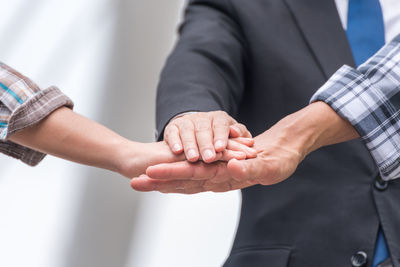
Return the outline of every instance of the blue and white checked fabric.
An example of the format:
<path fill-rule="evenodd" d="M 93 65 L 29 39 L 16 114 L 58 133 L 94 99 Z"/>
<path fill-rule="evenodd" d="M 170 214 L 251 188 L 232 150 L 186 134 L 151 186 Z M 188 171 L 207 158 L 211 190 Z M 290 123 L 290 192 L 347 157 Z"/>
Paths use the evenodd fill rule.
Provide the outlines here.
<path fill-rule="evenodd" d="M 52 87 L 42 90 L 33 82 L 28 78 L 6 65 L 0 62 L 0 152 L 10 156 L 21 160 L 29 165 L 36 165 L 44 158 L 45 154 L 11 142 L 7 140 L 12 134 L 20 130 L 33 125 L 37 123 L 43 119 L 56 109 L 62 106 L 73 107 L 73 102 L 56 87 Z"/>
<path fill-rule="evenodd" d="M 348 120 L 358 132 L 365 143 L 376 163 L 384 180 L 388 180 L 400 178 L 400 35 L 399 35 L 383 47 L 373 56 L 363 64 L 356 69 L 350 67 L 345 65 L 336 72 L 311 98 L 311 102 L 323 101 L 330 105 L 340 116 Z"/>

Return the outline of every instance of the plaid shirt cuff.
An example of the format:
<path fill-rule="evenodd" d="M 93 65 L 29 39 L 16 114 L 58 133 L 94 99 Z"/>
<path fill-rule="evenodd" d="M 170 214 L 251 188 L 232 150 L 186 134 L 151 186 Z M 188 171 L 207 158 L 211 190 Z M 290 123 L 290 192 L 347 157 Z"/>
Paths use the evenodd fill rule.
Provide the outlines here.
<path fill-rule="evenodd" d="M 39 122 L 55 110 L 63 106 L 73 108 L 73 102 L 56 87 L 52 87 L 42 90 L 28 78 L 17 72 L 1 62 L 0 67 L 0 152 L 12 157 L 16 158 L 31 166 L 37 165 L 45 156 L 45 154 L 17 144 L 7 140 L 12 134 L 18 131 L 31 126 Z"/>
<path fill-rule="evenodd" d="M 331 106 L 340 116 L 348 120 L 358 132 L 370 152 L 376 163 L 384 180 L 388 180 L 400 178 L 400 61 L 400 35 L 385 46 L 366 62 L 360 66 L 357 70 L 345 65 L 335 73 L 314 95 L 311 99 L 311 102 L 320 100 L 325 102 Z"/>

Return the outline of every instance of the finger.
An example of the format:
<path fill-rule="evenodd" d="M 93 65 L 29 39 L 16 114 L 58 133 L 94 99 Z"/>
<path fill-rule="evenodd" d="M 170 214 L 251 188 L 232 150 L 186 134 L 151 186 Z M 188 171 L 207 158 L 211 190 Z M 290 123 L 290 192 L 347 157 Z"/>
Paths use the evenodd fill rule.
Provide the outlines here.
<path fill-rule="evenodd" d="M 165 163 L 152 166 L 148 167 L 146 171 L 146 173 L 150 178 L 155 179 L 162 179 L 166 180 L 169 179 L 175 179 L 179 180 L 190 179 L 194 174 L 194 168 L 200 163 L 194 163 L 192 164 L 186 161 L 181 161 L 183 162 L 169 163 Z"/>
<path fill-rule="evenodd" d="M 252 137 L 251 133 L 250 133 L 245 125 L 238 123 L 235 124 L 230 126 L 230 137 L 234 138 L 239 137 L 245 137 L 252 138 Z"/>
<path fill-rule="evenodd" d="M 214 136 L 214 143 L 215 151 L 217 152 L 221 152 L 226 148 L 229 136 L 230 129 L 229 125 L 233 122 L 233 120 L 225 115 L 226 113 L 221 112 L 216 114 L 213 119 L 212 124 Z"/>
<path fill-rule="evenodd" d="M 138 191 L 145 192 L 155 191 L 156 186 L 152 179 L 151 179 L 145 175 L 141 175 L 141 176 L 131 179 L 130 184 L 132 188 Z"/>
<path fill-rule="evenodd" d="M 171 124 L 166 127 L 164 134 L 164 140 L 166 141 L 170 148 L 173 153 L 178 154 L 182 153 L 183 151 L 183 147 L 180 136 L 178 127 L 174 124 Z"/>
<path fill-rule="evenodd" d="M 223 156 L 224 156 L 223 153 L 224 152 L 218 152 L 217 151 L 216 156 L 214 161 L 218 161 L 222 160 Z"/>
<path fill-rule="evenodd" d="M 192 194 L 209 191 L 216 192 L 225 192 L 233 190 L 241 189 L 252 185 L 254 184 L 247 181 L 238 182 L 233 180 L 228 180 L 219 182 L 215 182 L 210 180 L 199 181 L 193 180 L 183 180 L 179 181 L 175 180 L 158 180 L 152 179 L 144 175 L 140 176 L 140 177 L 132 179 L 131 183 L 131 187 L 135 190 L 145 192 L 154 191 L 158 191 L 164 193 L 171 193 Z"/>
<path fill-rule="evenodd" d="M 193 121 L 195 128 L 197 144 L 202 157 L 203 161 L 208 163 L 214 161 L 216 156 L 215 149 L 214 151 L 213 139 L 212 122 L 210 118 L 205 116 L 197 116 L 195 120 Z"/>
<path fill-rule="evenodd" d="M 173 193 L 192 194 L 206 191 L 203 186 L 205 181 L 183 180 L 157 180 L 149 178 L 148 176 L 142 175 L 142 176 L 132 179 L 130 184 L 132 188 L 138 191 L 145 192 L 154 191 L 158 191 L 164 193 Z"/>
<path fill-rule="evenodd" d="M 194 162 L 198 160 L 199 159 L 199 155 L 195 134 L 195 129 L 193 124 L 191 120 L 187 119 L 182 119 L 175 123 L 178 126 L 181 139 L 184 149 L 185 154 L 188 161 Z"/>
<path fill-rule="evenodd" d="M 257 156 L 257 150 L 253 148 L 247 146 L 237 142 L 233 140 L 230 140 L 229 139 L 227 148 L 230 150 L 239 151 L 246 153 L 246 157 L 249 158 L 253 158 Z"/>
<path fill-rule="evenodd" d="M 222 161 L 227 162 L 232 159 L 234 158 L 240 160 L 246 159 L 247 157 L 246 153 L 242 151 L 237 151 L 226 149 L 222 152 L 220 152 L 216 153 L 216 158 L 215 156 L 214 162 L 218 161 Z M 177 160 L 173 161 L 174 162 L 183 160 L 178 158 Z M 201 160 L 202 160 L 202 158 L 198 159 Z"/>
<path fill-rule="evenodd" d="M 224 161 L 228 162 L 230 160 L 236 158 L 234 159 L 241 160 L 246 159 L 247 156 L 245 152 L 241 151 L 236 151 L 227 149 L 218 155 L 217 160 Z"/>
<path fill-rule="evenodd" d="M 190 163 L 186 161 L 181 162 L 172 163 L 164 164 L 160 164 L 147 168 L 146 173 L 149 177 L 153 179 L 170 180 L 204 180 L 213 179 L 218 176 L 229 176 L 226 167 L 226 163 L 222 162 L 216 162 L 211 164 L 207 164 L 202 162 Z"/>
<path fill-rule="evenodd" d="M 244 145 L 248 146 L 249 147 L 253 147 L 255 143 L 255 140 L 252 138 L 239 137 L 237 138 L 233 138 L 229 139 L 232 140 Z"/>

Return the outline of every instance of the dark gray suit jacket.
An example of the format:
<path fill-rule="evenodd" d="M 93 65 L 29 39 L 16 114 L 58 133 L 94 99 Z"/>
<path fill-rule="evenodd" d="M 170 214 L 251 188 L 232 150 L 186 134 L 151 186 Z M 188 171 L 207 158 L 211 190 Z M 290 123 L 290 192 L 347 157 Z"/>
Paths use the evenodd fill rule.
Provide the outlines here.
<path fill-rule="evenodd" d="M 171 118 L 179 113 L 196 110 L 201 111 L 224 110 L 246 125 L 254 135 L 263 132 L 283 117 L 305 106 L 314 92 L 343 64 L 354 65 L 352 55 L 333 0 L 191 0 L 188 5 L 184 22 L 180 30 L 180 38 L 162 73 L 157 98 L 157 126 L 160 133 Z M 358 251 L 365 251 L 369 259 L 367 266 L 371 266 L 375 241 L 379 224 L 383 225 L 395 266 L 399 266 L 400 250 L 400 181 L 391 182 L 387 188 L 378 191 L 374 186 L 378 171 L 367 150 L 359 140 L 320 149 L 304 160 L 291 178 L 280 184 L 272 186 L 256 186 L 242 190 L 242 209 L 240 222 L 231 254 L 225 263 L 226 267 L 252 266 L 331 267 L 351 266 L 350 257 Z"/>

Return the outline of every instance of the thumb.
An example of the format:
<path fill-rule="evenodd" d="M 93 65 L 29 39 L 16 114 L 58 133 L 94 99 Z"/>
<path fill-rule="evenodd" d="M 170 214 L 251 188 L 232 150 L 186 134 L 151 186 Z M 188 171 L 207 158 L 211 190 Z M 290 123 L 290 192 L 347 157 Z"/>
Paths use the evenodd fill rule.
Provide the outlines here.
<path fill-rule="evenodd" d="M 227 165 L 228 171 L 233 178 L 234 179 L 238 181 L 254 181 L 255 184 L 256 182 L 255 181 L 259 180 L 259 178 L 262 172 L 262 163 L 260 159 L 258 158 L 254 158 L 252 159 L 244 160 L 240 160 L 234 159 L 230 160 Z"/>

